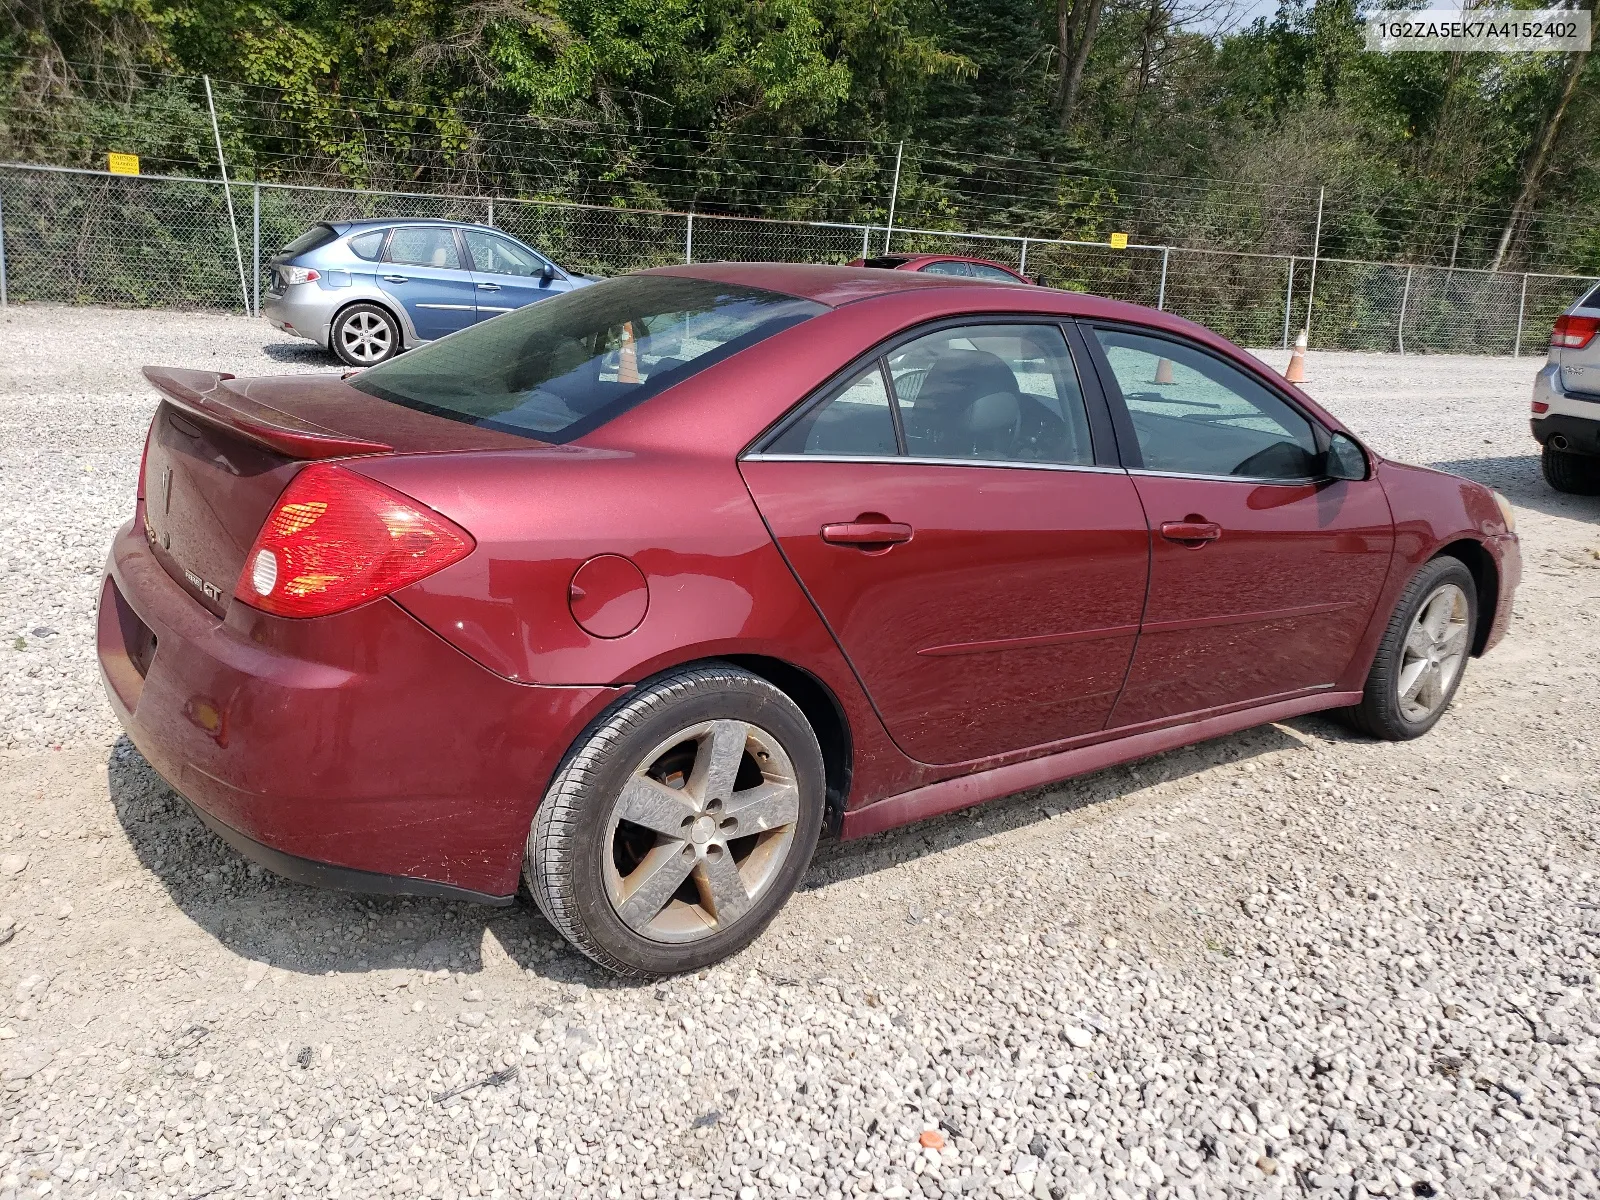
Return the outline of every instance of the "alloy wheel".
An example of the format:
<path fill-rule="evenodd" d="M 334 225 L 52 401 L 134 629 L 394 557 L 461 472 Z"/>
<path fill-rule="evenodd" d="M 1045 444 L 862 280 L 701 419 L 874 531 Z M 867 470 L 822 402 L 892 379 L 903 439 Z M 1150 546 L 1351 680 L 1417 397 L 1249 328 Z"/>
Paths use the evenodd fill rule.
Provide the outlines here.
<path fill-rule="evenodd" d="M 393 334 L 389 324 L 376 313 L 362 311 L 353 314 L 342 323 L 339 334 L 342 346 L 350 357 L 363 363 L 370 364 L 382 361 L 390 352 Z"/>
<path fill-rule="evenodd" d="M 604 875 L 607 895 L 619 919 L 641 936 L 660 942 L 691 942 L 722 931 L 739 921 L 774 882 L 793 845 L 800 814 L 800 795 L 794 767 L 777 738 L 759 726 L 738 720 L 713 720 L 686 728 L 662 742 L 643 758 L 616 799 L 604 843 L 607 853 Z"/>
<path fill-rule="evenodd" d="M 1402 714 L 1408 721 L 1419 722 L 1432 715 L 1444 704 L 1461 669 L 1469 647 L 1470 606 L 1465 592 L 1456 583 L 1445 583 L 1432 593 L 1420 607 L 1405 640 L 1397 682 L 1398 698 Z"/>

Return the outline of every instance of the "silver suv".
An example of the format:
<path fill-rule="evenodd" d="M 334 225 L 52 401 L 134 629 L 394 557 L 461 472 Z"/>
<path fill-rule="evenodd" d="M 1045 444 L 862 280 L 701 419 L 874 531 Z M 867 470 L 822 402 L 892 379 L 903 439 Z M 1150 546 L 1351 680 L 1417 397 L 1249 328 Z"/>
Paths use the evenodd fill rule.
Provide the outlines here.
<path fill-rule="evenodd" d="M 1600 494 L 1600 285 L 1575 302 L 1556 322 L 1552 333 L 1548 360 L 1535 379 L 1532 404 L 1531 431 L 1542 447 L 1541 467 L 1546 481 L 1558 491 L 1587 495 Z"/>

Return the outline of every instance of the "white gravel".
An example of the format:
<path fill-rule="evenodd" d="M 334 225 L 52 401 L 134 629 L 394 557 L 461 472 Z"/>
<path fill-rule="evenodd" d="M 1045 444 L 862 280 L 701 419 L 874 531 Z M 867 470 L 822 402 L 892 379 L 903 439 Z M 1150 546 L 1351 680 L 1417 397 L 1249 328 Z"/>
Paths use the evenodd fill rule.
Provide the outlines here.
<path fill-rule="evenodd" d="M 130 508 L 140 442 L 153 401 L 133 372 L 145 360 L 252 372 L 333 366 L 242 318 L 27 307 L 0 317 L 0 514 L 12 534 L 3 544 L 0 856 L 0 1200 L 14 1196 L 943 1196 L 1127 1197 L 1600 1195 L 1600 892 L 1594 615 L 1600 608 L 1600 501 L 1558 498 L 1540 483 L 1524 421 L 1533 361 L 1312 354 L 1310 390 L 1384 450 L 1488 479 L 1517 503 L 1529 569 L 1509 642 L 1470 669 L 1454 710 L 1429 737 L 1401 746 L 1360 741 L 1317 717 L 1270 726 L 859 843 L 825 846 L 803 890 L 755 948 L 719 968 L 655 986 L 620 985 L 595 973 L 532 912 L 318 893 L 252 869 L 203 829 L 116 734 L 94 678 L 92 610 L 106 541 Z"/>

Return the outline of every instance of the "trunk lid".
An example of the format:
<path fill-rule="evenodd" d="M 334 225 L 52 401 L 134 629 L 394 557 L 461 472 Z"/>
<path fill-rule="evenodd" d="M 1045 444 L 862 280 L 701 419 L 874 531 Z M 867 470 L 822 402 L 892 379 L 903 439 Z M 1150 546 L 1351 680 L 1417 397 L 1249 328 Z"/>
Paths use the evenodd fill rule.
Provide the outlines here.
<path fill-rule="evenodd" d="M 338 376 L 298 376 L 237 380 L 227 374 L 151 367 L 143 373 L 163 396 L 150 430 L 144 470 L 144 529 L 156 558 L 175 580 L 218 617 L 225 613 L 250 547 L 288 481 L 307 461 L 362 456 L 529 447 L 529 439 L 459 423 L 401 407 L 351 388 Z"/>
<path fill-rule="evenodd" d="M 1592 395 L 1600 394 L 1600 335 L 1595 335 L 1584 348 L 1551 348 L 1561 369 L 1563 391 Z M 1600 319 L 1600 287 L 1597 287 L 1567 311 L 1569 315 Z"/>

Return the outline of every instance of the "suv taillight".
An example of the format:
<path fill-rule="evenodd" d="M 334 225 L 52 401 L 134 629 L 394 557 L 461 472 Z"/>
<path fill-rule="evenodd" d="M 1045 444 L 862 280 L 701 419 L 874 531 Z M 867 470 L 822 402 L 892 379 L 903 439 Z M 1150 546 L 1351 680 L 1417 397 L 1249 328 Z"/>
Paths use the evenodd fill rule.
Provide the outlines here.
<path fill-rule="evenodd" d="M 349 470 L 327 464 L 313 464 L 296 475 L 276 503 L 247 556 L 234 594 L 241 602 L 280 616 L 302 618 L 339 613 L 407 586 L 465 557 L 476 545 L 471 535 L 448 519 L 403 494 Z"/>
<path fill-rule="evenodd" d="M 1600 330 L 1600 318 L 1570 315 L 1563 315 L 1557 318 L 1551 337 L 1550 346 L 1567 349 L 1584 349 Z"/>

